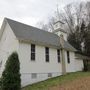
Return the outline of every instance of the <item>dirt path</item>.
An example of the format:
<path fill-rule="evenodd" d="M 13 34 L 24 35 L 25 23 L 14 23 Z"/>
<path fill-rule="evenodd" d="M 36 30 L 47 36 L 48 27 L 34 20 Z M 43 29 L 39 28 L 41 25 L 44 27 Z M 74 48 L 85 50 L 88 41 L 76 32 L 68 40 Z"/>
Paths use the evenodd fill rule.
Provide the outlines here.
<path fill-rule="evenodd" d="M 90 77 L 84 77 L 73 81 L 69 83 L 66 83 L 66 84 L 53 87 L 52 87 L 48 90 L 90 90 Z"/>

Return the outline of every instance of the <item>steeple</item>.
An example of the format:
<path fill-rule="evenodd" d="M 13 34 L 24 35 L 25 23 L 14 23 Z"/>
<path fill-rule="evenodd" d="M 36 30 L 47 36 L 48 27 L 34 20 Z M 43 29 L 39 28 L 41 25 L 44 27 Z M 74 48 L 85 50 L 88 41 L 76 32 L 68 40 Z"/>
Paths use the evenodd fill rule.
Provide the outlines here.
<path fill-rule="evenodd" d="M 53 26 L 54 28 L 53 33 L 57 34 L 59 36 L 63 37 L 65 41 L 66 40 L 67 42 L 67 32 L 65 30 L 65 23 L 61 22 L 62 21 L 59 21 L 55 22 Z"/>

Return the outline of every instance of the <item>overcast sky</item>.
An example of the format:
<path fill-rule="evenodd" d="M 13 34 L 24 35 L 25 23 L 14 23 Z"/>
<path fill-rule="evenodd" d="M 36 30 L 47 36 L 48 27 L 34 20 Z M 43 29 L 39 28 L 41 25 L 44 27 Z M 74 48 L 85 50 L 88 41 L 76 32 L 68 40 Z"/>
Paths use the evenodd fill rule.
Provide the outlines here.
<path fill-rule="evenodd" d="M 60 8 L 61 8 L 70 3 L 74 2 L 87 1 L 85 0 L 0 0 L 0 21 L 2 21 L 2 18 L 5 17 L 13 19 L 27 24 L 35 26 L 38 22 L 45 21 L 46 21 L 48 17 L 53 15 L 55 10 L 56 10 L 57 6 L 58 3 L 59 7 Z"/>

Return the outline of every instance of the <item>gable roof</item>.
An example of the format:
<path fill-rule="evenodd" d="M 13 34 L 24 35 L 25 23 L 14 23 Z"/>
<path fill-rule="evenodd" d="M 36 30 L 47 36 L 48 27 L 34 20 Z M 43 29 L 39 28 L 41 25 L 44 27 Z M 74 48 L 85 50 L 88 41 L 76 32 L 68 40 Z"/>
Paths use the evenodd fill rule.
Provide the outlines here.
<path fill-rule="evenodd" d="M 23 40 L 29 40 L 37 42 L 49 44 L 49 45 L 60 46 L 59 37 L 56 35 L 46 31 L 42 30 L 39 29 L 25 24 L 19 22 L 9 19 L 6 18 L 7 21 L 14 33 L 18 39 Z"/>
<path fill-rule="evenodd" d="M 35 27 L 30 26 L 16 21 L 6 18 L 5 19 L 8 23 L 13 31 L 15 35 L 19 40 L 28 41 L 32 41 L 38 43 L 42 43 L 43 45 L 47 45 L 54 46 L 58 48 L 62 48 L 60 44 L 60 37 L 57 35 L 53 33 L 42 30 Z M 73 51 L 76 51 L 76 49 L 71 46 L 68 42 L 64 41 L 64 47 L 63 48 Z"/>

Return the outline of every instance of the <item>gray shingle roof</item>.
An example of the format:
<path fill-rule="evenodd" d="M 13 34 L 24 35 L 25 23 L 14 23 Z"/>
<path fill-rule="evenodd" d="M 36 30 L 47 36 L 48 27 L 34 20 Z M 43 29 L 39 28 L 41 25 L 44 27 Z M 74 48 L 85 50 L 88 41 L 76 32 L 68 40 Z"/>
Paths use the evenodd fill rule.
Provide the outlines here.
<path fill-rule="evenodd" d="M 59 47 L 61 48 L 60 41 L 60 37 L 57 35 L 53 33 L 48 32 L 37 28 L 35 27 L 30 26 L 16 21 L 6 18 L 5 19 L 8 23 L 16 36 L 19 40 L 25 40 L 32 41 L 40 43 L 43 43 L 45 45 L 49 45 Z M 74 51 L 76 50 L 69 44 L 69 43 L 65 41 L 64 44 L 64 48 L 67 49 Z"/>
<path fill-rule="evenodd" d="M 75 48 L 66 41 L 64 41 L 64 46 L 62 46 L 64 49 L 72 51 L 77 51 Z"/>
<path fill-rule="evenodd" d="M 17 38 L 26 40 L 30 40 L 38 42 L 46 43 L 47 44 L 56 46 L 60 46 L 59 37 L 56 35 L 46 31 L 42 30 L 39 29 L 28 25 L 26 25 L 22 23 L 9 19 L 6 18 L 7 21 L 15 34 Z"/>

